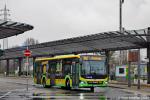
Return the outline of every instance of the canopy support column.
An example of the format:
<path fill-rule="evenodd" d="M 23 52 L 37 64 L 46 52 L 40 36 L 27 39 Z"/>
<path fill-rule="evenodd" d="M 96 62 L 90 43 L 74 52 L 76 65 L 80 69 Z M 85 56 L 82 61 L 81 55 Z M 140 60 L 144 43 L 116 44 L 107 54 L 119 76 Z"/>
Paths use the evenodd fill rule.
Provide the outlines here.
<path fill-rule="evenodd" d="M 6 66 L 6 76 L 9 76 L 9 59 L 7 59 L 6 62 L 7 63 Z"/>
<path fill-rule="evenodd" d="M 147 38 L 148 43 L 147 44 L 147 60 L 148 58 L 147 67 L 147 84 L 150 84 L 150 37 Z M 148 29 L 147 34 L 150 35 L 150 27 L 148 27 Z"/>
<path fill-rule="evenodd" d="M 18 59 L 19 65 L 19 71 L 18 75 L 21 76 L 21 69 L 22 65 L 21 61 L 22 63 L 22 58 L 20 58 Z"/>
<path fill-rule="evenodd" d="M 108 81 L 109 79 L 110 74 L 109 76 L 110 73 L 109 62 L 110 57 L 109 59 L 109 51 L 105 51 L 106 59 L 105 65 L 106 67 L 106 72 L 108 76 Z"/>
<path fill-rule="evenodd" d="M 147 60 L 148 58 L 147 67 L 147 84 L 150 84 L 150 44 L 148 44 L 147 49 Z"/>
<path fill-rule="evenodd" d="M 128 87 L 131 87 L 131 61 L 129 61 L 128 72 Z"/>

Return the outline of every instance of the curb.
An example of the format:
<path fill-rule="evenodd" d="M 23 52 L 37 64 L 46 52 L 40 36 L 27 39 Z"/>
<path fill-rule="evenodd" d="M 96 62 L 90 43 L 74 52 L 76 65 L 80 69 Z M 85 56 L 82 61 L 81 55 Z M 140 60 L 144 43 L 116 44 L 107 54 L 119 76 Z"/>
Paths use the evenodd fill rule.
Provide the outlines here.
<path fill-rule="evenodd" d="M 9 82 L 7 83 L 11 83 L 23 85 L 27 85 L 28 84 L 26 83 L 22 83 L 16 82 Z M 32 86 L 34 86 L 34 84 L 31 84 L 29 82 L 28 85 Z"/>
<path fill-rule="evenodd" d="M 125 87 L 121 87 L 117 86 L 108 85 L 108 87 L 116 88 L 121 89 L 127 89 Z"/>
<path fill-rule="evenodd" d="M 0 78 L 4 78 L 15 79 L 20 79 L 18 78 L 23 79 L 29 78 L 27 79 L 32 79 L 32 77 L 20 76 L 0 76 Z"/>
<path fill-rule="evenodd" d="M 107 84 L 114 84 L 125 85 L 129 85 L 127 83 L 115 82 L 117 83 L 110 82 Z M 150 88 L 150 84 L 140 84 L 140 86 L 146 87 Z M 137 86 L 137 84 L 136 84 L 132 84 L 130 85 Z"/>

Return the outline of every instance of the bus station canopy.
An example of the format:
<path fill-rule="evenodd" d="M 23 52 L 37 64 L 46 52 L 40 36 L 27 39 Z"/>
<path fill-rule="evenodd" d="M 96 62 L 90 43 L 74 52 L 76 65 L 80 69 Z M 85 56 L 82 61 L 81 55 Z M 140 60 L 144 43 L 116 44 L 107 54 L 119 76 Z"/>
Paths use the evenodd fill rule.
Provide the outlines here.
<path fill-rule="evenodd" d="M 23 23 L 16 22 L 10 21 L 9 21 L 0 20 L 0 39 L 1 39 L 13 36 L 24 33 L 26 31 L 34 29 L 33 28 L 33 26 Z"/>
<path fill-rule="evenodd" d="M 118 50 L 135 49 L 142 48 L 146 48 L 148 43 L 150 42 L 150 28 L 144 28 L 146 29 L 134 30 L 126 30 L 122 33 L 118 32 L 120 31 L 115 31 L 105 32 L 89 35 L 77 37 L 66 39 L 55 41 L 47 42 L 35 45 L 33 45 L 29 46 L 29 48 L 32 52 L 31 57 L 50 56 L 57 55 L 70 54 L 87 53 L 92 52 L 107 51 Z M 9 59 L 13 58 L 24 57 L 23 52 L 26 48 L 27 47 L 17 47 L 19 48 L 14 48 L 5 50 L 5 53 L 0 59 Z"/>

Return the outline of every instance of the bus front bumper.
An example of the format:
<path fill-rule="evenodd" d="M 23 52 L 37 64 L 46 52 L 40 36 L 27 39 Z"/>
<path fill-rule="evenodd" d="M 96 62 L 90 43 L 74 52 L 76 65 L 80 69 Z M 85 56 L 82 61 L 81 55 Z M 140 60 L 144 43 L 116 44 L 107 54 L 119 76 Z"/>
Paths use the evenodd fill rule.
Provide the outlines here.
<path fill-rule="evenodd" d="M 105 82 L 99 83 L 101 84 L 97 83 L 92 83 L 90 84 L 86 82 L 80 82 L 79 87 L 79 88 L 83 88 L 96 87 L 107 87 L 107 85 L 108 83 L 104 81 Z"/>

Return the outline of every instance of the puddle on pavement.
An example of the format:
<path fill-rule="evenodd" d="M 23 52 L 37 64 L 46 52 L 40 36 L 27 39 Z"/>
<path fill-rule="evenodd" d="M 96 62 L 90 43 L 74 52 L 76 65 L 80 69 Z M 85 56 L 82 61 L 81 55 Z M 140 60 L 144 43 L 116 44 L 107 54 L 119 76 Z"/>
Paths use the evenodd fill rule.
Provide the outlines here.
<path fill-rule="evenodd" d="M 33 93 L 31 97 L 34 100 L 38 99 L 41 100 L 54 99 L 61 100 L 63 99 L 68 100 L 72 99 L 70 100 L 80 100 L 84 99 L 97 100 L 131 100 L 129 99 L 134 100 L 134 98 L 138 98 L 140 100 L 139 98 L 147 98 L 142 100 L 150 100 L 150 97 L 142 97 L 142 95 L 138 94 L 140 95 L 135 95 L 135 94 L 130 92 L 119 90 L 115 93 L 121 93 L 119 94 L 113 95 L 115 94 L 109 95 L 109 93 L 105 92 L 94 92 L 94 93 L 88 90 L 83 90 L 77 89 L 64 91 L 57 89 L 56 91 L 49 93 Z"/>
<path fill-rule="evenodd" d="M 0 96 L 2 96 L 6 93 L 8 92 L 0 92 Z"/>
<path fill-rule="evenodd" d="M 39 93 L 33 92 L 35 93 L 29 92 L 18 92 L 17 94 L 17 92 L 10 94 L 12 95 L 7 96 L 4 98 L 2 99 L 4 100 L 8 100 L 6 99 L 13 100 L 19 100 L 23 99 L 24 100 L 24 99 L 27 100 L 25 99 L 30 100 L 49 100 L 53 99 L 56 100 L 54 99 L 59 100 L 85 100 L 83 99 L 90 100 L 150 100 L 150 97 L 143 97 L 140 95 L 134 95 L 130 94 L 132 95 L 125 94 L 127 95 L 122 95 L 114 96 L 112 97 L 107 94 L 97 93 L 72 93 L 72 91 L 67 91 L 69 92 L 61 93 L 56 92 L 54 93 Z M 67 93 L 69 94 L 66 94 Z"/>
<path fill-rule="evenodd" d="M 132 99 L 130 100 L 135 100 L 134 98 L 141 100 L 138 98 L 143 98 L 143 100 L 150 100 L 150 97 L 144 96 L 146 97 L 142 97 L 142 95 L 136 95 L 130 92 L 126 92 L 121 90 L 111 89 L 107 89 L 107 92 L 98 92 L 101 90 L 94 92 L 94 93 L 89 90 L 85 90 L 79 89 L 70 90 L 54 89 L 53 88 L 49 91 L 43 91 L 44 90 L 46 89 L 42 89 L 38 90 L 38 91 L 30 89 L 32 91 L 25 92 L 25 90 L 23 91 L 14 91 L 10 94 L 12 95 L 7 96 L 4 98 L 2 99 L 5 100 L 9 99 L 12 100 L 21 100 L 19 99 L 25 100 L 23 99 L 32 100 L 49 100 L 53 99 L 60 100 L 85 100 L 83 99 L 92 100 L 128 100 Z M 5 94 L 1 92 L 0 92 L 0 94 Z M 43 90 L 41 91 L 39 90 Z"/>
<path fill-rule="evenodd" d="M 75 100 L 90 99 L 90 100 L 93 99 L 104 100 L 108 100 L 110 99 L 103 95 L 87 95 L 83 93 L 80 93 L 76 95 L 76 94 L 67 95 L 65 94 L 51 94 L 37 93 L 33 93 L 32 96 L 32 100 L 38 100 L 36 99 L 41 100 L 53 99 L 57 99 L 62 100 L 60 99 L 71 100 L 69 99 Z"/>

